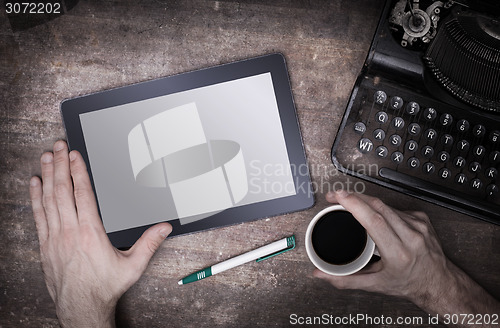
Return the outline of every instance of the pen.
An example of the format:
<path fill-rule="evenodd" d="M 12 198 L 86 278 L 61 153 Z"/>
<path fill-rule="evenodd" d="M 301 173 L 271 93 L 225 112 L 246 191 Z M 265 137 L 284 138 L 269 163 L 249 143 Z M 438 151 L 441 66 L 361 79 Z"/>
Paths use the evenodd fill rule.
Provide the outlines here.
<path fill-rule="evenodd" d="M 200 280 L 235 267 L 254 260 L 258 262 L 280 254 L 295 248 L 295 237 L 294 235 L 284 238 L 246 253 L 240 255 L 201 270 L 189 275 L 178 282 L 179 285 L 181 285 Z"/>

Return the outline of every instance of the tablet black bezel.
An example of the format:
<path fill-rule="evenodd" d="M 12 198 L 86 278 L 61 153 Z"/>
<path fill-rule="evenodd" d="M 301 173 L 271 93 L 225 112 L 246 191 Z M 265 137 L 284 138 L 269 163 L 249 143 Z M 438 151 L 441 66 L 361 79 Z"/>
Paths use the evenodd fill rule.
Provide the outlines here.
<path fill-rule="evenodd" d="M 296 195 L 230 208 L 211 216 L 209 220 L 200 220 L 181 226 L 178 219 L 169 221 L 173 227 L 172 236 L 180 235 L 239 223 L 309 208 L 314 204 L 314 200 L 308 168 L 286 66 L 285 58 L 280 54 L 272 54 L 260 57 L 166 77 L 74 98 L 62 101 L 60 108 L 70 150 L 77 150 L 82 154 L 88 169 L 94 193 L 95 189 L 80 119 L 81 114 L 166 95 L 257 75 L 270 72 L 273 84 L 284 136 L 294 181 L 296 185 Z M 150 225 L 108 233 L 108 237 L 114 246 L 118 248 L 126 248 L 132 245 Z"/>

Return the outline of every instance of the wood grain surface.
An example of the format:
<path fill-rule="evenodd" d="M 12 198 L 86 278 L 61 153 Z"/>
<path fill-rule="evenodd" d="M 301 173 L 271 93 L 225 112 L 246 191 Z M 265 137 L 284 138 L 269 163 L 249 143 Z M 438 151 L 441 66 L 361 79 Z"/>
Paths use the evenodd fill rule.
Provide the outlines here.
<path fill-rule="evenodd" d="M 428 315 L 408 301 L 382 295 L 356 291 L 337 290 L 312 276 L 313 267 L 305 253 L 304 236 L 307 225 L 316 212 L 327 206 L 324 195 L 331 188 L 347 187 L 357 183 L 368 194 L 379 196 L 390 205 L 401 209 L 424 210 L 429 214 L 447 255 L 496 297 L 500 297 L 500 228 L 457 213 L 339 173 L 331 165 L 330 151 L 355 79 L 363 64 L 382 8 L 382 1 L 364 0 L 351 1 L 301 0 L 202 1 L 198 0 L 81 1 L 65 15 L 29 29 L 13 31 L 3 9 L 0 18 L 0 327 L 58 327 L 54 306 L 46 289 L 41 270 L 37 236 L 29 201 L 28 186 L 30 176 L 40 174 L 39 158 L 43 151 L 50 150 L 56 140 L 65 138 L 58 106 L 63 99 L 192 70 L 280 51 L 286 58 L 307 157 L 316 187 L 316 205 L 308 210 L 175 238 L 168 239 L 156 253 L 144 275 L 120 300 L 117 311 L 117 322 L 120 327 L 290 327 L 290 316 L 353 315 L 421 317 L 426 321 Z M 291 234 L 297 235 L 298 249 L 260 263 L 250 263 L 193 284 L 178 286 L 177 281 L 189 273 Z M 193 201 L 204 195 L 193 194 Z"/>

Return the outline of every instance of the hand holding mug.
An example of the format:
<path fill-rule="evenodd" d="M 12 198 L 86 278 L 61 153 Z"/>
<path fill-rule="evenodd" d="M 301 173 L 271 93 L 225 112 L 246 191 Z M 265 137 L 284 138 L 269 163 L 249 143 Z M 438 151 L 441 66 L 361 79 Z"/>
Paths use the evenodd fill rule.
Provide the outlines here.
<path fill-rule="evenodd" d="M 422 212 L 404 212 L 391 208 L 376 198 L 360 194 L 349 194 L 343 190 L 335 193 L 331 192 L 325 196 L 330 203 L 338 203 L 353 215 L 366 230 L 377 246 L 381 260 L 366 266 L 358 272 L 345 276 L 332 275 L 316 269 L 313 276 L 327 280 L 334 286 L 341 289 L 358 289 L 401 297 L 408 299 L 427 312 L 433 314 L 439 314 L 441 319 L 445 319 L 447 315 L 461 313 L 499 315 L 500 303 L 496 300 L 445 256 L 439 241 L 427 215 Z M 482 324 L 481 327 L 494 327 L 489 324 Z"/>
<path fill-rule="evenodd" d="M 315 276 L 326 280 L 336 287 L 343 289 L 359 289 L 404 297 L 413 301 L 418 304 L 437 298 L 443 291 L 443 287 L 448 285 L 446 281 L 452 278 L 452 272 L 455 267 L 445 256 L 435 233 L 426 214 L 421 212 L 402 212 L 389 207 L 380 200 L 366 195 L 356 194 L 349 194 L 344 191 L 333 193 L 327 193 L 327 201 L 340 204 L 356 218 L 367 231 L 377 246 L 381 257 L 380 261 L 370 264 L 358 272 L 344 277 L 331 275 L 319 270 L 314 271 Z"/>

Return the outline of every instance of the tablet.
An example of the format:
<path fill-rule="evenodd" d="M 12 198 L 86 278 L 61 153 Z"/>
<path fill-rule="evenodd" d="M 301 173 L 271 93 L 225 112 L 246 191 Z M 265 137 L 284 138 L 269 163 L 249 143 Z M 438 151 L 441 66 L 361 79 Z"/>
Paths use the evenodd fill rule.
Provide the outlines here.
<path fill-rule="evenodd" d="M 66 100 L 61 103 L 61 112 L 70 149 L 79 151 L 86 162 L 103 224 L 110 240 L 115 247 L 124 248 L 131 246 L 147 228 L 156 223 L 167 221 L 173 225 L 172 236 L 200 231 L 304 209 L 312 206 L 314 201 L 310 178 L 284 58 L 280 53 L 265 56 L 149 81 Z"/>

